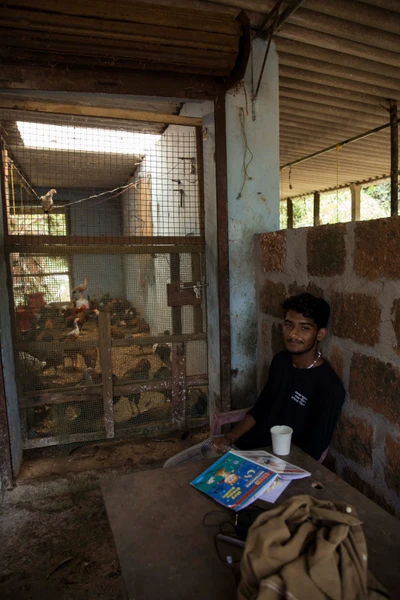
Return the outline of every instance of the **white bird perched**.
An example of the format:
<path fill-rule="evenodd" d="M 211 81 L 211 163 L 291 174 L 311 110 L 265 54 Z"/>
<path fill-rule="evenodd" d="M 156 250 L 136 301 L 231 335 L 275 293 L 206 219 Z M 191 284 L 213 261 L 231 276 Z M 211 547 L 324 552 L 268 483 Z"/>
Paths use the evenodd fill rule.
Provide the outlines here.
<path fill-rule="evenodd" d="M 58 192 L 54 189 L 50 189 L 45 195 L 40 197 L 40 201 L 42 206 L 42 208 L 45 214 L 48 214 L 51 210 L 53 206 L 53 195 L 57 193 Z"/>
<path fill-rule="evenodd" d="M 83 283 L 78 285 L 73 288 L 72 293 L 72 294 L 79 293 L 83 293 L 87 288 L 87 278 L 85 277 Z"/>

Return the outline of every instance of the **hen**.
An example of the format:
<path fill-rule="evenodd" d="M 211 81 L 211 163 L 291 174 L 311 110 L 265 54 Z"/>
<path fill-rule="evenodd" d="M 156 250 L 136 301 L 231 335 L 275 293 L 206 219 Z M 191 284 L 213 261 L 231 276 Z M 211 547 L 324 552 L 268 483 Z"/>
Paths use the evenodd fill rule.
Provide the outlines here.
<path fill-rule="evenodd" d="M 136 366 L 126 372 L 122 378 L 136 381 L 149 379 L 149 372 L 151 368 L 150 362 L 146 359 L 141 359 Z M 133 415 L 133 408 L 132 403 L 134 403 L 137 409 L 138 414 L 140 414 L 140 410 L 139 406 L 141 394 L 139 391 L 139 393 L 129 394 L 128 398 L 131 408 Z"/>

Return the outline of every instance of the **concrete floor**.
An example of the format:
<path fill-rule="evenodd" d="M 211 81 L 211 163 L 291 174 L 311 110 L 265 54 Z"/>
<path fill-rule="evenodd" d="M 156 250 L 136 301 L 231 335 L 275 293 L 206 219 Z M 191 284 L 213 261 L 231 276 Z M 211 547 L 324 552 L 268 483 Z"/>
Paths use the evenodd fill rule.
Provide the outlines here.
<path fill-rule="evenodd" d="M 135 440 L 99 443 L 76 447 L 53 448 L 26 452 L 23 465 L 14 489 L 3 494 L 0 518 L 1 541 L 0 548 L 0 597 L 4 600 L 122 600 L 122 583 L 116 553 L 98 482 L 107 476 L 160 467 L 167 458 L 207 437 L 207 430 L 190 432 L 183 441 L 180 434 L 165 434 L 156 438 L 139 438 Z"/>

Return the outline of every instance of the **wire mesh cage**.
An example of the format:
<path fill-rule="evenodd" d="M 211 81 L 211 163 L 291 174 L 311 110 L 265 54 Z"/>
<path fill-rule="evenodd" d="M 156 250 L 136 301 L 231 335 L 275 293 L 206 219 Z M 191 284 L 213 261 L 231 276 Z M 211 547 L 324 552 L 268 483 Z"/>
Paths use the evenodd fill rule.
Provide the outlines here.
<path fill-rule="evenodd" d="M 204 236 L 204 213 L 201 168 L 201 132 L 196 128 L 47 115 L 0 111 L 2 142 L 2 192 L 6 224 L 6 246 L 12 290 L 12 307 L 16 380 L 27 447 L 72 440 L 122 436 L 177 426 L 191 426 L 207 418 L 207 359 Z"/>

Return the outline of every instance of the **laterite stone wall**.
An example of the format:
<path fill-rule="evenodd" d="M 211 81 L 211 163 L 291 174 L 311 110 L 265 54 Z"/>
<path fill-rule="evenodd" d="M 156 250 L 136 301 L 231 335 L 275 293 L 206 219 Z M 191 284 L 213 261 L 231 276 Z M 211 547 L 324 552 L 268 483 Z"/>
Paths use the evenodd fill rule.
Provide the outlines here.
<path fill-rule="evenodd" d="M 326 464 L 352 485 L 389 511 L 400 517 L 400 225 L 400 217 L 387 219 L 296 229 L 256 235 L 256 273 L 258 329 L 258 349 L 257 370 L 259 391 L 266 380 L 269 364 L 274 354 L 282 349 L 280 303 L 284 297 L 305 291 L 324 297 L 331 304 L 332 314 L 328 336 L 322 347 L 323 354 L 343 380 L 347 393 L 346 402 L 331 447 Z"/>

